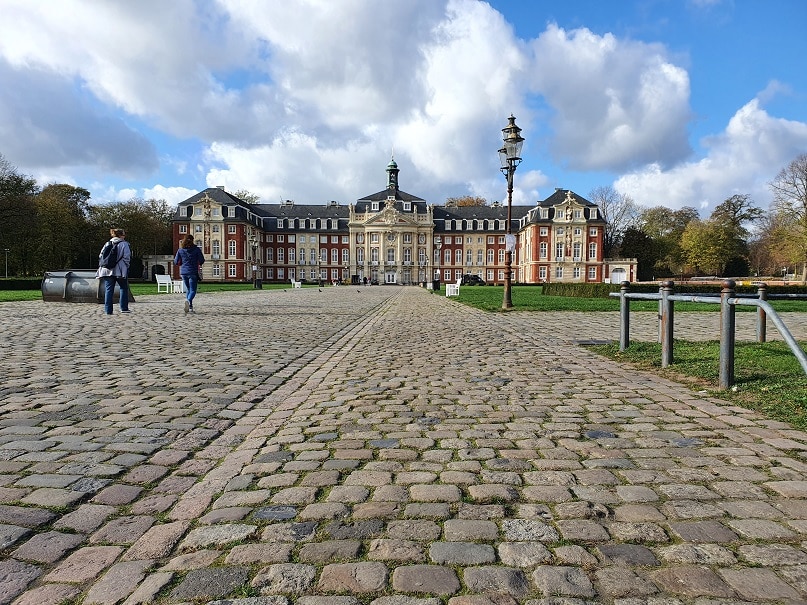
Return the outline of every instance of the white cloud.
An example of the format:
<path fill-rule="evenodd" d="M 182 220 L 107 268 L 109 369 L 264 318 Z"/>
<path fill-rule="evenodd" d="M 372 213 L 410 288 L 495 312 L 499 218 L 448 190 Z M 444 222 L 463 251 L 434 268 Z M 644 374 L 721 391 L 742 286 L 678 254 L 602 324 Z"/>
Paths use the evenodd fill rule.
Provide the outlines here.
<path fill-rule="evenodd" d="M 615 182 L 615 189 L 632 196 L 637 202 L 650 206 L 663 205 L 676 208 L 691 206 L 703 209 L 701 215 L 708 215 L 715 206 L 734 194 L 748 194 L 760 207 L 766 207 L 771 198 L 767 183 L 788 163 L 807 148 L 807 124 L 773 117 L 762 108 L 758 99 L 754 99 L 738 110 L 729 122 L 724 133 L 705 139 L 702 144 L 707 151 L 706 156 L 698 160 L 684 163 L 665 171 L 657 163 L 624 175 Z"/>
<path fill-rule="evenodd" d="M 620 40 L 610 34 L 599 36 L 584 28 L 568 32 L 551 24 L 532 44 L 533 64 L 531 75 L 533 89 L 544 97 L 553 110 L 551 121 L 553 132 L 552 148 L 556 158 L 579 170 L 620 170 L 653 162 L 666 165 L 680 161 L 690 152 L 686 129 L 691 116 L 689 105 L 689 79 L 685 70 L 671 63 L 662 45 Z"/>

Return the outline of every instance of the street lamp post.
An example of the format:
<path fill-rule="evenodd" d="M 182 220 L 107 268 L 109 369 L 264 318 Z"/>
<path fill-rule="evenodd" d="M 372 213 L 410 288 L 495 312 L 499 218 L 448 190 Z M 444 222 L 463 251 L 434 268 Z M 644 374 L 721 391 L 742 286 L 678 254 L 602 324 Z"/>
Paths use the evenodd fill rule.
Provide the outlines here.
<path fill-rule="evenodd" d="M 435 239 L 435 244 L 438 252 L 437 256 L 437 260 L 435 268 L 436 270 L 437 279 L 433 281 L 433 290 L 439 291 L 440 287 L 441 273 L 441 259 L 442 239 L 439 234 Z"/>
<path fill-rule="evenodd" d="M 515 118 L 511 113 L 507 127 L 502 129 L 504 145 L 499 151 L 502 173 L 506 176 L 508 197 L 506 231 L 505 270 L 505 279 L 502 309 L 507 310 L 512 308 L 511 290 L 512 276 L 512 257 L 515 246 L 515 238 L 511 232 L 511 224 L 513 177 L 517 167 L 521 162 L 520 155 L 524 140 L 520 135 L 521 129 L 515 123 Z"/>
<path fill-rule="evenodd" d="M 250 236 L 249 242 L 251 246 L 252 252 L 252 274 L 253 288 L 257 288 L 257 262 L 256 253 L 257 249 L 258 241 L 254 234 Z"/>
<path fill-rule="evenodd" d="M 10 249 L 6 248 L 4 249 L 5 255 L 5 277 L 7 280 L 8 276 L 8 255 L 10 251 Z"/>

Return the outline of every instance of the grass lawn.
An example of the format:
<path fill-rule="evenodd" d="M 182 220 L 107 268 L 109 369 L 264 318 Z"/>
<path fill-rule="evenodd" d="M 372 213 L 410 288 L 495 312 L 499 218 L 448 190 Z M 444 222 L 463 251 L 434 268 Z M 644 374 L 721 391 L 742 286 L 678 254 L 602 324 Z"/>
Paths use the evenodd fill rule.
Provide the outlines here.
<path fill-rule="evenodd" d="M 661 344 L 632 342 L 626 351 L 620 353 L 618 344 L 589 346 L 591 350 L 622 363 L 629 363 L 677 381 L 691 385 L 695 390 L 705 390 L 710 394 L 733 402 L 742 407 L 762 412 L 768 417 L 790 423 L 801 429 L 807 429 L 807 377 L 793 354 L 785 343 L 778 341 L 763 343 L 737 343 L 735 350 L 735 387 L 728 391 L 717 391 L 719 364 L 719 345 L 718 341 L 702 342 L 676 341 L 674 343 L 673 364 L 667 368 L 661 369 Z"/>

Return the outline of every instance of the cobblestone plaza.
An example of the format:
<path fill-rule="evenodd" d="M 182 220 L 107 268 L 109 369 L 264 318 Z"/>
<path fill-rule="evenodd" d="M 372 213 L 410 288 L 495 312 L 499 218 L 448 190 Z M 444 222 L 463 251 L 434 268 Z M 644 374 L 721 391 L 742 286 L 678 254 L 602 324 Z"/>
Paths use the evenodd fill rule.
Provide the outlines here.
<path fill-rule="evenodd" d="M 198 295 L 196 315 L 183 315 L 181 296 L 139 296 L 130 315 L 105 316 L 101 305 L 30 302 L 0 304 L 0 604 L 30 605 L 226 602 L 231 605 L 580 605 L 584 604 L 663 605 L 807 602 L 807 433 L 678 384 L 604 359 L 576 344 L 582 340 L 619 338 L 617 313 L 484 313 L 415 286 L 287 289 Z M 717 339 L 719 314 L 676 314 L 676 338 Z M 645 313 L 632 316 L 633 339 L 656 340 L 656 315 Z M 754 339 L 754 313 L 738 313 L 738 340 Z M 784 314 L 797 339 L 807 340 L 806 314 Z"/>

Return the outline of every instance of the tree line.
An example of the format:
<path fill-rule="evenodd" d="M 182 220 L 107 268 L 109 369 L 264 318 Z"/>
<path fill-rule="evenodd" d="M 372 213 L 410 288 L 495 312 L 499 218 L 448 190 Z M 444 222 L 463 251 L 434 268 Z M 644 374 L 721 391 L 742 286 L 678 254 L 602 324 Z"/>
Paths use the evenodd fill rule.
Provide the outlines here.
<path fill-rule="evenodd" d="M 773 200 L 767 210 L 758 207 L 748 194 L 734 194 L 715 207 L 708 218 L 701 218 L 696 207 L 685 207 L 675 210 L 663 206 L 641 207 L 628 195 L 618 193 L 612 187 L 600 187 L 590 193 L 590 201 L 599 205 L 606 223 L 604 249 L 605 257 L 633 257 L 638 259 L 638 280 L 643 281 L 677 276 L 758 277 L 782 277 L 787 274 L 797 274 L 800 282 L 807 283 L 807 154 L 801 154 L 783 168 L 769 184 Z"/>
<path fill-rule="evenodd" d="M 40 187 L 34 179 L 21 173 L 0 154 L 0 252 L 7 256 L 9 276 L 41 276 L 47 271 L 74 269 L 97 269 L 98 255 L 103 243 L 109 239 L 109 229 L 116 226 L 125 229 L 132 249 L 131 277 L 142 277 L 142 256 L 150 254 L 172 254 L 171 221 L 173 209 L 163 200 L 133 198 L 127 201 L 96 205 L 90 202 L 91 193 L 84 188 L 65 184 L 50 184 Z"/>
<path fill-rule="evenodd" d="M 717 206 L 708 218 L 702 219 L 697 208 L 685 207 L 676 210 L 663 206 L 645 207 L 609 186 L 596 188 L 589 195 L 589 200 L 599 206 L 605 221 L 604 254 L 607 258 L 629 257 L 638 259 L 638 279 L 642 281 L 690 275 L 712 275 L 720 277 L 777 277 L 798 272 L 800 281 L 807 284 L 807 154 L 802 154 L 785 166 L 769 184 L 773 200 L 767 210 L 760 209 L 747 194 L 733 194 Z M 38 276 L 49 270 L 96 269 L 99 249 L 107 239 L 109 227 L 125 228 L 133 253 L 132 277 L 140 277 L 142 269 L 142 256 L 149 254 L 169 254 L 173 253 L 170 223 L 174 210 L 163 200 L 133 198 L 127 201 L 98 205 L 90 204 L 90 193 L 86 189 L 66 184 L 49 184 L 41 188 L 34 179 L 21 173 L 0 154 L 0 252 L 7 252 L 9 276 Z M 447 205 L 464 206 L 485 205 L 487 200 L 473 196 L 448 198 Z M 238 191 L 245 199 L 251 196 L 248 191 Z"/>

